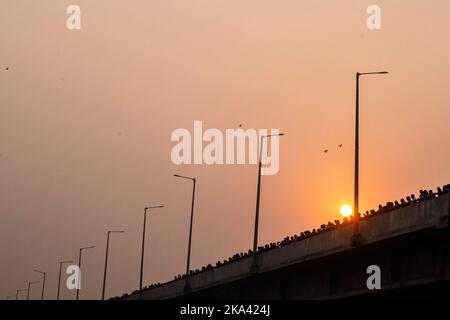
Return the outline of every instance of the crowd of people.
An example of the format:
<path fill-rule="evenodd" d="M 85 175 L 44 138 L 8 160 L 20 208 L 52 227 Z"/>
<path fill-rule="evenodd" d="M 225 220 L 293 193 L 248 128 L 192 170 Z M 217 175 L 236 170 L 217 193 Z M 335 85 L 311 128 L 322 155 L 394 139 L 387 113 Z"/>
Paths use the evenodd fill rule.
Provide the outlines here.
<path fill-rule="evenodd" d="M 413 204 L 439 196 L 444 193 L 450 193 L 450 183 L 442 187 L 438 187 L 436 193 L 432 190 L 420 190 L 418 199 L 413 193 L 405 198 L 400 199 L 400 201 L 388 202 L 384 205 L 379 205 L 377 210 L 373 210 L 367 211 L 363 214 L 359 214 L 360 219 L 366 219 L 403 207 L 409 206 Z M 326 224 L 322 224 L 319 228 L 308 231 L 301 232 L 299 235 L 287 236 L 282 241 L 274 242 L 258 247 L 258 252 L 263 252 L 292 244 L 297 241 L 301 241 L 310 237 L 339 228 L 340 227 L 353 222 L 350 216 L 341 220 L 335 220 Z M 189 271 L 189 275 L 194 275 L 220 267 L 253 255 L 253 250 L 249 250 L 246 252 L 240 252 L 222 261 L 217 261 L 214 266 L 210 264 L 199 269 Z M 145 289 L 152 289 L 164 285 L 161 283 L 156 283 L 144 288 Z M 174 281 L 184 279 L 186 278 L 186 274 L 174 276 Z M 131 295 L 139 293 L 137 289 Z M 130 294 L 124 294 L 122 298 L 126 297 Z"/>

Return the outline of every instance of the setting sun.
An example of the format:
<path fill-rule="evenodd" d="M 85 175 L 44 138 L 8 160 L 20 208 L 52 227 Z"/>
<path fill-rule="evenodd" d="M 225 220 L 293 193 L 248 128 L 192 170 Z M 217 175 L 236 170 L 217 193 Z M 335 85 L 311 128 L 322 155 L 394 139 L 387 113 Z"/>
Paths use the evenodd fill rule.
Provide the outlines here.
<path fill-rule="evenodd" d="M 347 205 L 345 205 L 341 207 L 340 212 L 344 217 L 348 217 L 351 216 L 352 212 L 352 210 L 351 206 Z"/>

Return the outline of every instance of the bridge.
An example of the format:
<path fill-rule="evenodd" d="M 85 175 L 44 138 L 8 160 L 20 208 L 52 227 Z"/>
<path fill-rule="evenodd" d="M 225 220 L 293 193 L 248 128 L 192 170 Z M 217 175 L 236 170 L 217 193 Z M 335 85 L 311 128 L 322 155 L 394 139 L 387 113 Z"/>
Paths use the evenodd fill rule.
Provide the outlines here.
<path fill-rule="evenodd" d="M 356 221 L 346 221 L 330 225 L 324 225 L 319 229 L 304 233 L 299 237 L 291 238 L 276 245 L 263 247 L 255 254 L 245 254 L 230 262 L 209 267 L 166 283 L 145 289 L 142 293 L 136 291 L 129 295 L 125 294 L 121 299 L 297 299 L 338 299 L 355 298 L 440 296 L 450 289 L 450 256 L 449 241 L 450 189 L 448 185 L 434 193 L 424 191 L 418 199 L 408 197 L 408 201 L 390 203 L 377 211 L 372 210 L 359 219 L 356 233 Z M 381 289 L 368 289 L 366 282 L 369 276 L 366 269 L 373 264 L 380 267 Z M 355 243 L 355 233 L 359 236 Z"/>

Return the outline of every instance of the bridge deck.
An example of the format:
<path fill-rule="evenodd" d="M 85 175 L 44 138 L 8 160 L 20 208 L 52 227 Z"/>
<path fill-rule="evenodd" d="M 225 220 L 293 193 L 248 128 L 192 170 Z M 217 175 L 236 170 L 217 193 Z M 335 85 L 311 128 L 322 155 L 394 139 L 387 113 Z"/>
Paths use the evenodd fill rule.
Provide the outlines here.
<path fill-rule="evenodd" d="M 328 278 L 325 282 L 327 289 L 321 293 L 313 292 L 296 295 L 291 294 L 286 298 L 323 298 L 331 295 L 338 297 L 338 293 L 333 291 L 340 281 L 344 281 L 342 277 L 353 278 L 352 274 L 341 272 L 337 280 L 339 272 L 334 272 L 330 269 L 339 270 L 343 269 L 343 264 L 347 265 L 347 269 L 352 270 L 352 264 L 348 265 L 353 259 L 371 262 L 367 258 L 367 252 L 372 251 L 371 255 L 378 258 L 385 267 L 391 273 L 389 287 L 393 288 L 399 285 L 392 283 L 392 274 L 393 270 L 392 255 L 397 256 L 406 251 L 407 247 L 416 248 L 414 255 L 422 250 L 415 245 L 423 244 L 429 242 L 430 248 L 438 248 L 434 243 L 437 239 L 422 239 L 410 238 L 411 245 L 404 241 L 389 244 L 389 240 L 403 238 L 429 230 L 438 232 L 448 227 L 448 221 L 450 209 L 450 194 L 447 192 L 435 197 L 413 203 L 409 205 L 361 219 L 359 223 L 359 228 L 363 241 L 361 246 L 355 249 L 350 240 L 354 234 L 355 227 L 354 223 L 345 224 L 333 229 L 283 246 L 258 253 L 256 260 L 258 266 L 257 274 L 250 272 L 252 266 L 255 261 L 253 256 L 248 257 L 190 276 L 189 281 L 190 286 L 189 297 L 198 296 L 208 293 L 204 298 L 210 297 L 214 290 L 227 292 L 216 295 L 217 297 L 236 298 L 244 298 L 245 294 L 239 287 L 249 281 L 262 281 L 262 276 L 266 285 L 270 287 L 273 282 L 278 295 L 268 297 L 282 298 L 287 296 L 280 291 L 283 281 L 295 282 L 286 270 L 303 268 L 303 274 L 310 272 L 308 277 L 303 279 L 299 285 L 308 286 L 308 278 L 312 279 L 321 272 L 321 277 Z M 185 287 L 186 279 L 178 279 L 154 288 L 146 289 L 143 293 L 143 299 L 166 299 L 186 297 Z M 315 261 L 321 261 L 325 258 L 341 256 L 350 254 L 345 260 L 334 261 L 330 265 L 316 264 L 312 270 L 308 271 L 302 266 Z M 416 283 L 421 284 L 433 281 L 435 273 L 428 279 L 426 275 L 411 282 L 400 284 L 404 286 Z M 400 250 L 397 254 L 388 249 L 390 256 L 388 264 L 385 257 L 381 257 L 385 245 Z M 365 290 L 359 283 L 354 289 L 341 291 L 341 296 L 358 294 L 358 290 Z M 358 282 L 364 281 L 364 271 L 358 270 Z M 124 299 L 137 299 L 140 294 L 132 294 Z M 436 254 L 433 250 L 433 263 L 432 269 L 436 267 Z M 443 256 L 448 256 L 448 246 L 445 244 Z M 265 292 L 264 286 L 252 285 Z M 444 270 L 444 278 L 448 279 L 448 270 Z M 321 281 L 317 280 L 315 286 L 319 286 Z M 249 294 L 250 299 L 258 296 Z M 384 246 L 375 246 L 381 242 Z M 428 260 L 425 256 L 419 259 Z M 285 272 L 285 276 L 279 274 Z M 349 279 L 349 283 L 355 280 Z"/>

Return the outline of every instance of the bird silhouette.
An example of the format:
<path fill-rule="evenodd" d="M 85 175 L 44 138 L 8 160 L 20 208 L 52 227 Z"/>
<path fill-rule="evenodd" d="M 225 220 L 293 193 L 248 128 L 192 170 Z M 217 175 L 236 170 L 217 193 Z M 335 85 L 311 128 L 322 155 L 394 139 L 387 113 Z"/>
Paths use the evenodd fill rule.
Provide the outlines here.
<path fill-rule="evenodd" d="M 324 150 L 324 153 L 327 153 L 328 151 L 328 149 Z"/>
<path fill-rule="evenodd" d="M 8 71 L 9 69 L 9 67 L 6 67 L 5 70 Z"/>
<path fill-rule="evenodd" d="M 343 144 L 339 144 L 338 146 L 339 148 L 343 146 Z"/>

